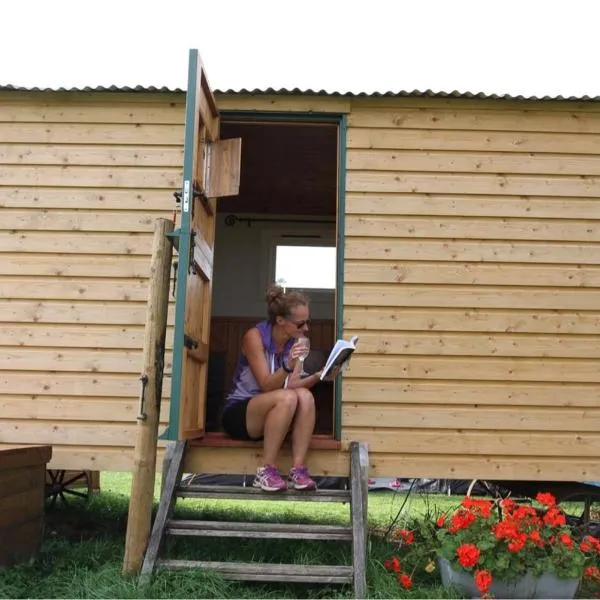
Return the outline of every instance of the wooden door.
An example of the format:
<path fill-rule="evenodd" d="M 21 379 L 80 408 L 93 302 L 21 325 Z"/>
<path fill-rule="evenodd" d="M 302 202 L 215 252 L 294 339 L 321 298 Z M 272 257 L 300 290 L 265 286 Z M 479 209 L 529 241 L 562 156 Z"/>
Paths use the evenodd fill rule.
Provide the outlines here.
<path fill-rule="evenodd" d="M 216 197 L 238 195 L 241 157 L 241 138 L 219 140 L 219 113 L 197 50 L 191 49 L 189 56 L 188 83 L 186 100 L 183 179 L 180 201 L 180 227 L 173 233 L 177 255 L 176 303 L 173 354 L 172 383 L 169 426 L 162 438 L 172 440 L 202 437 L 205 430 L 206 394 L 210 331 L 214 241 L 215 237 Z"/>

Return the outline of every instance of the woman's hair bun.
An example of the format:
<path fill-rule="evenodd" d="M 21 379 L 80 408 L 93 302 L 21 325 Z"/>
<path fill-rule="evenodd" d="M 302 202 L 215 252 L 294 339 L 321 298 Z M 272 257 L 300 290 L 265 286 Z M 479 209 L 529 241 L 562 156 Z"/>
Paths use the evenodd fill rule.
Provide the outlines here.
<path fill-rule="evenodd" d="M 266 299 L 269 304 L 273 302 L 284 298 L 284 290 L 280 285 L 273 284 L 267 289 L 266 294 Z"/>

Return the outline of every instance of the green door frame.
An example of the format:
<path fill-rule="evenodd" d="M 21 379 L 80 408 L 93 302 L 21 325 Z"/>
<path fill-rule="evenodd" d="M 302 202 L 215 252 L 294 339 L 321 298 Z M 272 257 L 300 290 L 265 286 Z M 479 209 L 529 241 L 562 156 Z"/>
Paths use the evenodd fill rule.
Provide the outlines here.
<path fill-rule="evenodd" d="M 338 125 L 338 172 L 336 256 L 336 338 L 340 339 L 343 334 L 343 318 L 344 262 L 345 220 L 346 185 L 346 152 L 347 118 L 345 114 L 331 113 L 291 112 L 264 112 L 237 110 L 220 110 L 221 122 L 231 119 L 237 119 L 241 121 L 304 122 L 332 123 Z M 336 382 L 335 389 L 335 402 L 334 439 L 339 441 L 341 437 L 341 419 L 342 379 L 340 374 Z"/>

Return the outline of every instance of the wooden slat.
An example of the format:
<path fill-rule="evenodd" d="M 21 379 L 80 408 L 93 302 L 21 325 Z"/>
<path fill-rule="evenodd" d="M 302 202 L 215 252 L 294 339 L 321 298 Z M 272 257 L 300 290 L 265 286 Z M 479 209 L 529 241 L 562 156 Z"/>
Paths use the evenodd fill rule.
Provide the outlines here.
<path fill-rule="evenodd" d="M 113 325 L 143 325 L 145 318 L 145 302 L 123 302 L 119 301 L 111 302 L 42 301 L 32 300 L 0 300 L 0 322 L 9 323 L 51 323 L 84 324 L 92 325 L 102 323 Z M 169 323 L 173 322 L 175 308 L 173 301 L 170 306 L 170 312 Z"/>
<path fill-rule="evenodd" d="M 600 112 L 597 103 L 582 101 L 548 100 L 501 99 L 487 98 L 483 99 L 479 98 L 432 97 L 406 96 L 397 97 L 393 96 L 386 97 L 378 96 L 361 96 L 352 98 L 352 111 L 360 109 L 371 109 L 380 108 L 393 111 L 400 109 L 413 108 L 421 110 L 431 108 L 439 110 L 464 111 L 472 112 L 477 111 L 525 111 L 529 112 L 536 111 L 550 111 L 553 113 L 580 113 L 591 114 Z"/>
<path fill-rule="evenodd" d="M 547 243 L 519 241 L 514 242 L 483 240 L 479 241 L 467 240 L 437 240 L 378 238 L 358 238 L 346 237 L 345 255 L 346 259 L 362 259 L 445 261 L 476 262 L 503 262 L 581 264 L 600 265 L 600 244 L 555 243 Z"/>
<path fill-rule="evenodd" d="M 49 469 L 95 470 L 106 471 L 118 471 L 122 472 L 131 471 L 133 467 L 133 447 L 111 447 L 64 445 L 54 445 L 52 449 L 52 459 L 48 465 Z M 158 450 L 158 462 L 160 466 L 164 450 L 161 446 Z M 6 445 L 0 444 L 0 451 Z"/>
<path fill-rule="evenodd" d="M 29 187 L 89 187 L 93 188 L 100 187 L 131 188 L 131 189 L 148 188 L 171 190 L 175 191 L 180 184 L 182 170 L 178 168 L 164 167 L 159 168 L 149 167 L 141 168 L 120 166 L 110 167 L 92 167 L 73 165 L 49 166 L 12 165 L 0 170 L 0 186 Z"/>
<path fill-rule="evenodd" d="M 600 267 L 589 265 L 531 265 L 468 263 L 435 263 L 384 261 L 361 261 L 349 260 L 345 262 L 344 279 L 345 283 L 390 283 L 437 284 L 515 286 L 600 287 Z"/>
<path fill-rule="evenodd" d="M 371 284 L 347 284 L 345 287 L 344 300 L 347 305 L 361 306 L 428 307 L 472 307 L 505 309 L 509 308 L 568 310 L 593 310 L 600 306 L 600 292 L 595 289 L 580 288 L 575 294 L 573 290 L 558 288 L 535 288 L 529 289 L 498 287 L 405 284 L 390 286 Z"/>
<path fill-rule="evenodd" d="M 123 374 L 46 372 L 10 371 L 0 371 L 0 388 L 3 394 L 10 395 L 31 395 L 31 401 L 42 401 L 41 396 L 84 398 L 139 398 L 141 388 L 140 373 L 132 374 Z M 163 399 L 170 396 L 171 381 L 170 377 L 165 377 L 163 383 Z"/>
<path fill-rule="evenodd" d="M 0 138 L 4 143 L 39 144 L 91 144 L 171 146 L 181 147 L 183 143 L 183 125 L 139 124 L 118 124 L 44 123 L 0 123 Z"/>
<path fill-rule="evenodd" d="M 66 277 L 111 277 L 136 279 L 147 278 L 150 273 L 150 259 L 143 256 L 107 256 L 99 260 L 95 256 L 77 255 L 60 255 L 16 253 L 12 254 L 6 253 L 0 262 L 0 274 L 10 276 L 21 275 L 49 276 Z"/>
<path fill-rule="evenodd" d="M 401 193 L 442 194 L 453 194 L 539 195 L 561 197 L 600 197 L 600 181 L 591 176 L 548 176 L 488 174 L 438 174 L 386 171 L 377 172 L 369 171 L 348 171 L 346 182 L 348 192 Z M 597 143 L 600 144 L 600 136 Z"/>
<path fill-rule="evenodd" d="M 274 495 L 263 491 L 257 488 L 232 486 L 197 485 L 181 486 L 176 494 L 180 497 L 201 499 L 216 498 L 245 501 L 258 500 L 294 501 L 327 502 L 347 502 L 349 498 L 349 492 L 345 490 L 331 490 L 299 491 L 290 488 Z"/>
<path fill-rule="evenodd" d="M 546 196 L 523 196 L 515 197 L 484 194 L 479 196 L 475 195 L 456 194 L 448 195 L 441 194 L 429 195 L 411 193 L 407 194 L 377 194 L 356 192 L 346 194 L 346 213 L 354 214 L 393 215 L 437 216 L 504 217 L 548 218 L 559 219 L 564 222 L 568 219 L 600 219 L 600 201 L 596 198 L 562 198 Z"/>
<path fill-rule="evenodd" d="M 25 419 L 54 421 L 55 420 L 67 420 L 92 422 L 96 421 L 107 422 L 135 422 L 139 403 L 135 400 L 124 398 L 97 398 L 87 394 L 83 397 L 77 397 L 65 398 L 53 396 L 37 396 L 33 398 L 25 396 L 12 396 L 0 395 L 0 410 L 3 419 Z"/>
<path fill-rule="evenodd" d="M 171 218 L 173 214 L 167 211 L 153 212 L 142 212 L 135 209 L 133 202 L 130 211 L 111 211 L 107 210 L 102 212 L 83 210 L 72 211 L 46 210 L 15 210 L 7 209 L 3 210 L 2 228 L 8 230 L 24 230 L 90 232 L 122 232 L 127 233 L 138 232 L 149 233 L 153 231 L 154 222 L 160 217 Z"/>
<path fill-rule="evenodd" d="M 530 174 L 567 175 L 600 175 L 600 156 L 581 155 L 496 153 L 426 151 L 366 150 L 355 149 L 348 152 L 347 168 L 355 171 L 440 172 L 461 173 Z"/>
<path fill-rule="evenodd" d="M 473 431 L 433 429 L 428 431 L 402 429 L 401 430 L 345 427 L 342 435 L 344 441 L 360 439 L 369 445 L 370 452 L 388 452 L 416 454 L 438 454 L 441 448 L 451 448 L 455 454 L 470 454 L 474 455 L 499 454 L 510 456 L 551 456 L 562 458 L 569 456 L 581 458 L 600 457 L 600 434 L 596 433 L 522 432 L 507 432 L 494 428 L 493 435 L 488 431 Z"/>
<path fill-rule="evenodd" d="M 583 383 L 600 382 L 600 360 L 567 360 L 535 358 L 488 358 L 470 357 L 466 358 L 434 357 L 406 357 L 400 361 L 398 357 L 386 356 L 362 355 L 358 352 L 352 359 L 348 376 L 353 378 L 375 379 L 380 378 L 396 378 L 400 386 L 402 379 L 461 380 L 483 381 L 560 382 Z"/>
<path fill-rule="evenodd" d="M 0 235 L 0 252 L 26 252 L 39 253 L 98 254 L 125 255 L 140 255 L 149 256 L 151 247 L 152 233 L 127 233 L 117 234 L 96 232 L 92 234 L 86 233 L 33 231 L 35 232 L 9 231 Z"/>
<path fill-rule="evenodd" d="M 184 473 L 216 473 L 225 474 L 254 473 L 262 455 L 260 448 L 255 450 L 244 447 L 235 448 L 209 447 L 190 447 L 186 453 L 184 465 Z M 349 453 L 336 450 L 323 450 L 310 451 L 310 458 L 311 472 L 331 476 L 347 477 L 349 472 Z M 278 456 L 278 466 L 282 472 L 286 472 L 292 465 L 291 449 L 284 446 Z"/>
<path fill-rule="evenodd" d="M 85 101 L 81 94 L 74 96 L 67 100 L 64 97 L 54 100 L 52 95 L 47 94 L 39 101 L 31 96 L 27 97 L 25 102 L 11 101 L 10 96 L 3 104 L 3 110 L 0 118 L 1 122 L 28 123 L 80 123 L 84 124 L 95 123 L 109 124 L 122 123 L 128 123 L 136 125 L 144 123 L 182 125 L 184 121 L 184 106 L 183 97 L 177 102 L 166 102 L 140 103 L 136 98 L 135 103 L 129 102 L 122 102 L 113 97 L 107 102 L 99 101 L 98 97 L 94 92 L 92 101 Z"/>
<path fill-rule="evenodd" d="M 70 325 L 56 324 L 52 325 L 32 324 L 9 324 L 0 330 L 0 345 L 5 346 L 30 347 L 81 348 L 125 349 L 142 349 L 144 344 L 144 326 L 84 325 Z M 165 343 L 167 349 L 172 349 L 173 328 L 169 327 L 167 331 L 167 336 Z"/>
<path fill-rule="evenodd" d="M 600 479 L 600 462 L 594 458 L 580 457 L 576 458 L 546 457 L 535 456 L 529 453 L 523 456 L 492 455 L 430 454 L 421 455 L 415 454 L 383 453 L 371 452 L 371 473 L 375 476 L 414 478 L 424 477 L 437 478 L 478 479 L 484 477 L 491 479 L 511 479 L 531 481 L 541 480 L 570 481 L 594 481 Z"/>
<path fill-rule="evenodd" d="M 404 150 L 387 150 L 349 150 L 347 166 L 350 171 L 404 171 L 444 173 L 502 173 L 539 175 L 543 173 L 549 175 L 600 175 L 600 157 L 589 155 L 551 154 L 536 154 L 532 153 L 522 154 L 498 152 L 491 153 L 479 152 L 444 152 Z"/>
<path fill-rule="evenodd" d="M 530 153 L 528 152 L 544 153 L 595 154 L 600 142 L 600 134 L 588 134 L 584 136 L 574 133 L 485 132 L 437 130 L 406 130 L 349 128 L 347 142 L 349 148 L 369 149 L 374 148 L 400 150 L 410 150 L 484 151 Z"/>
<path fill-rule="evenodd" d="M 44 371 L 48 370 L 66 372 L 70 371 L 96 373 L 104 372 L 111 373 L 139 373 L 141 366 L 142 352 L 133 350 L 102 350 L 61 349 L 15 348 L 4 348 L 0 355 L 0 370 Z M 165 368 L 170 369 L 170 363 Z"/>
<path fill-rule="evenodd" d="M 582 313 L 551 310 L 550 311 L 495 309 L 482 310 L 473 308 L 463 309 L 434 308 L 358 307 L 347 306 L 344 311 L 344 327 L 349 329 L 438 331 L 468 331 L 490 333 L 508 333 L 512 332 L 529 333 L 580 334 L 600 335 L 600 311 Z"/>
<path fill-rule="evenodd" d="M 136 423 L 135 419 L 119 424 L 104 422 L 93 422 L 85 423 L 56 421 L 14 420 L 0 420 L 0 438 L 5 443 L 16 443 L 33 444 L 38 443 L 42 440 L 44 444 L 59 445 L 81 445 L 123 447 L 135 444 L 135 437 Z"/>
<path fill-rule="evenodd" d="M 5 277 L 0 280 L 0 298 L 11 299 L 38 299 L 61 300 L 95 300 L 134 301 L 143 302 L 147 300 L 147 280 L 135 280 L 90 278 L 52 277 L 43 278 L 17 277 Z"/>
<path fill-rule="evenodd" d="M 250 581 L 285 582 L 324 583 L 328 584 L 339 583 L 352 583 L 352 567 L 348 566 L 328 565 L 290 565 L 275 563 L 256 563 L 217 562 L 190 560 L 161 559 L 156 562 L 158 567 L 176 570 L 181 569 L 204 569 L 217 572 L 226 579 Z"/>
<path fill-rule="evenodd" d="M 550 335 L 538 336 L 526 334 L 455 333 L 388 331 L 382 329 L 378 331 L 349 330 L 344 333 L 349 336 L 360 335 L 360 352 L 366 354 L 401 355 L 459 356 L 477 356 L 561 358 L 600 358 L 600 347 L 597 336 Z"/>
<path fill-rule="evenodd" d="M 394 378 L 377 380 L 346 378 L 343 384 L 342 405 L 349 403 L 363 404 L 370 403 L 397 405 L 415 404 L 418 411 L 421 405 L 461 405 L 482 406 L 495 405 L 517 407 L 524 406 L 551 407 L 574 407 L 597 408 L 599 392 L 596 384 L 559 384 L 503 382 L 463 381 L 399 380 Z"/>
<path fill-rule="evenodd" d="M 388 428 L 405 429 L 474 430 L 530 431 L 541 432 L 564 432 L 568 431 L 593 433 L 600 431 L 600 408 L 595 409 L 587 408 L 554 410 L 545 408 L 531 408 L 521 407 L 516 411 L 511 407 L 460 407 L 452 406 L 444 407 L 393 405 L 383 405 L 344 403 L 342 416 L 344 427 L 370 427 L 384 430 Z"/>
<path fill-rule="evenodd" d="M 353 109 L 348 119 L 348 127 L 381 128 L 465 130 L 487 131 L 568 132 L 585 134 L 592 133 L 600 133 L 600 115 L 596 113 L 585 113 L 568 109 L 563 112 L 548 112 L 540 110 L 503 110 L 497 107 L 493 110 L 482 110 L 473 106 L 468 110 L 450 110 L 446 107 L 438 108 L 422 108 L 368 109 L 357 107 Z"/>
<path fill-rule="evenodd" d="M 222 537 L 270 539 L 303 539 L 326 540 L 352 540 L 352 530 L 350 526 L 300 524 L 245 522 L 204 521 L 192 520 L 168 520 L 166 532 L 171 535 L 180 536 L 211 536 Z"/>
<path fill-rule="evenodd" d="M 222 94 L 215 94 L 215 99 L 219 110 L 248 110 L 298 112 L 319 112 L 346 113 L 350 111 L 350 100 L 347 98 L 325 97 L 314 96 L 308 97 L 299 96 L 263 95 L 259 96 L 251 95 L 230 95 Z"/>
<path fill-rule="evenodd" d="M 62 210 L 86 208 L 88 210 L 130 210 L 134 207 L 141 211 L 164 211 L 173 210 L 175 203 L 173 196 L 164 190 L 154 190 L 142 189 L 136 190 L 80 188 L 76 189 L 67 187 L 63 188 L 35 188 L 4 189 L 0 195 L 0 208 L 16 208 L 57 209 Z"/>
<path fill-rule="evenodd" d="M 600 242 L 600 223 L 593 221 L 523 219 L 519 218 L 443 218 L 433 219 L 425 217 L 401 216 L 367 216 L 349 215 L 346 219 L 346 235 L 360 237 L 407 238 L 480 239 L 552 241 Z"/>
<path fill-rule="evenodd" d="M 183 149 L 176 147 L 155 147 L 119 146 L 115 147 L 105 146 L 70 145 L 32 144 L 0 144 L 0 164 L 9 165 L 59 165 L 64 166 L 73 165 L 86 166 L 143 167 L 181 168 L 183 161 Z"/>

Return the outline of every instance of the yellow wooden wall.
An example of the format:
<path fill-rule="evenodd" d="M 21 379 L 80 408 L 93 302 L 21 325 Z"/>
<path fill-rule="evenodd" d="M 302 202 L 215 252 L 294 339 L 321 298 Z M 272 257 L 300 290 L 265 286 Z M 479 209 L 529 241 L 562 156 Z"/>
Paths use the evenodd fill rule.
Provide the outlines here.
<path fill-rule="evenodd" d="M 220 108 L 349 112 L 348 131 L 344 312 L 345 334 L 360 334 L 360 347 L 343 385 L 343 441 L 358 439 L 370 442 L 372 473 L 380 476 L 481 477 L 600 480 L 599 228 L 600 208 L 600 110 L 593 104 L 539 103 L 429 99 L 274 98 L 217 96 Z M 46 94 L 10 92 L 0 98 L 0 443 L 54 443 L 53 463 L 63 467 L 131 470 L 142 353 L 142 341 L 153 218 L 172 215 L 174 190 L 180 187 L 183 129 L 183 95 L 151 94 Z M 320 471 L 346 472 L 347 456 L 331 452 L 313 458 Z M 233 467 L 220 448 L 201 451 L 224 469 Z"/>
<path fill-rule="evenodd" d="M 142 364 L 142 350 L 153 225 L 156 217 L 171 217 L 175 203 L 172 193 L 181 186 L 184 109 L 184 97 L 161 94 L 72 94 L 11 92 L 0 95 L 0 362 L 0 443 L 49 443 L 54 445 L 52 466 L 116 470 L 131 469 Z M 169 394 L 170 380 L 165 379 L 165 400 Z"/>
<path fill-rule="evenodd" d="M 355 356 L 343 387 L 343 440 L 368 440 L 378 475 L 600 480 L 600 105 L 427 99 L 370 100 L 353 100 L 348 127 L 344 313 L 345 335 L 360 334 L 360 352 Z"/>

